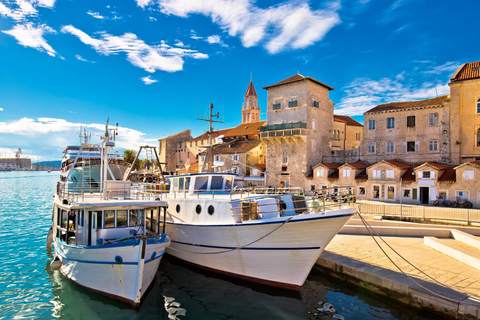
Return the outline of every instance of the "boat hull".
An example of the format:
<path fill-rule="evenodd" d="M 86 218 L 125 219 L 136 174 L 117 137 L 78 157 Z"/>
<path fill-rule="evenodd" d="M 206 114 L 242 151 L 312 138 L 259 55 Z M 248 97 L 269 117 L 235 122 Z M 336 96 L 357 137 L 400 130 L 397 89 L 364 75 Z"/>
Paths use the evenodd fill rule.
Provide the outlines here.
<path fill-rule="evenodd" d="M 125 241 L 117 246 L 88 247 L 82 246 L 68 245 L 56 238 L 54 242 L 55 255 L 60 259 L 62 263 L 60 270 L 66 277 L 81 286 L 103 295 L 126 302 L 134 306 L 138 306 L 143 295 L 153 280 L 162 258 L 169 243 L 168 238 L 163 240 L 148 239 L 145 247 L 145 251 L 142 256 L 142 245 L 141 240 Z"/>
<path fill-rule="evenodd" d="M 204 268 L 251 281 L 294 290 L 300 290 L 311 269 L 326 246 L 355 212 L 354 208 L 336 210 L 335 214 L 325 214 L 321 213 L 271 219 L 260 222 L 252 221 L 246 223 L 227 225 L 199 225 L 176 223 L 169 223 L 167 229 L 172 242 L 166 252 L 174 257 Z"/>

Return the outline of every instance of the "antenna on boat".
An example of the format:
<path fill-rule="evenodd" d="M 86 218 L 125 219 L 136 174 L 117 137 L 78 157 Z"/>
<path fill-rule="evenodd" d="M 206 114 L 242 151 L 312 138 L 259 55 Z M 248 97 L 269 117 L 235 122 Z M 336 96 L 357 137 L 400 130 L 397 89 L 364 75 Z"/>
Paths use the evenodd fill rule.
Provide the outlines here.
<path fill-rule="evenodd" d="M 209 115 L 206 119 L 202 116 L 200 119 L 197 114 L 197 120 L 201 120 L 209 122 L 209 131 L 207 132 L 209 139 L 209 143 L 207 155 L 207 171 L 208 171 L 212 170 L 213 164 L 213 139 L 212 141 L 214 131 L 213 128 L 213 124 L 214 122 L 218 122 L 222 123 L 225 121 L 221 120 L 213 120 L 213 117 L 219 118 L 219 111 L 215 114 L 213 114 L 213 107 L 214 109 L 213 103 L 209 103 Z M 205 162 L 204 165 L 205 167 Z"/>

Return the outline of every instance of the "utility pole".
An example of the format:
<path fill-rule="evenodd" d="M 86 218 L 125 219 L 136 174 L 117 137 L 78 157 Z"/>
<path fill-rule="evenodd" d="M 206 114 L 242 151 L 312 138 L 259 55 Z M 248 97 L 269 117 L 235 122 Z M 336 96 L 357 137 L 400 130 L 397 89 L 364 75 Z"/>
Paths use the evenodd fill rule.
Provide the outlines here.
<path fill-rule="evenodd" d="M 207 132 L 209 139 L 209 143 L 206 162 L 207 164 L 206 170 L 209 172 L 214 171 L 212 170 L 213 164 L 213 132 L 214 134 L 213 128 L 213 124 L 214 122 L 218 122 L 222 123 L 225 121 L 221 120 L 213 120 L 213 117 L 219 118 L 219 111 L 215 114 L 213 114 L 213 110 L 214 106 L 211 102 L 209 105 L 209 114 L 208 118 L 204 118 L 203 115 L 200 119 L 197 115 L 197 120 L 209 121 L 209 131 Z M 205 165 L 204 163 L 204 167 L 205 169 Z"/>

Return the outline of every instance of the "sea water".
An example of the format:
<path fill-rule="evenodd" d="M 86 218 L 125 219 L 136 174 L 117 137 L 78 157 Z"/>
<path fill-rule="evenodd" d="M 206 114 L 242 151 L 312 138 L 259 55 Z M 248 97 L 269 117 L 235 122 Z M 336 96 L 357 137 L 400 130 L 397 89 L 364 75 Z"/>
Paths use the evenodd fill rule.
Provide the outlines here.
<path fill-rule="evenodd" d="M 51 215 L 53 199 L 59 172 L 12 171 L 0 173 L 0 319 L 83 319 L 87 320 L 104 319 L 250 319 L 438 319 L 438 317 L 402 306 L 397 303 L 334 279 L 324 277 L 317 271 L 313 270 L 299 293 L 290 292 L 244 282 L 189 267 L 167 256 L 162 261 L 157 275 L 138 309 L 101 296 L 79 287 L 67 279 L 59 272 L 50 270 L 52 254 L 46 251 L 46 237 L 51 224 Z"/>

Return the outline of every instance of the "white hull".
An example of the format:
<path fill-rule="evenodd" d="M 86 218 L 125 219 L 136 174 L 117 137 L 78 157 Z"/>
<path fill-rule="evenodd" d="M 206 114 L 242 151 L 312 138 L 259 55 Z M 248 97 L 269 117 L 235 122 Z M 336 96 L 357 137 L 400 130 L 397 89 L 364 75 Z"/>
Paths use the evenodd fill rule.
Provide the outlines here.
<path fill-rule="evenodd" d="M 171 243 L 167 253 L 180 259 L 199 266 L 237 277 L 274 286 L 297 290 L 302 286 L 311 269 L 326 246 L 355 212 L 355 208 L 346 208 L 325 214 L 321 213 L 282 217 L 260 221 L 255 220 L 239 224 L 217 225 L 169 223 L 167 228 Z"/>
<path fill-rule="evenodd" d="M 144 259 L 142 259 L 142 245 L 141 240 L 136 240 L 136 245 L 125 245 L 114 247 L 89 247 L 69 245 L 55 239 L 54 244 L 55 254 L 62 262 L 60 270 L 66 277 L 80 285 L 96 292 L 133 305 L 139 305 L 141 298 L 153 280 L 169 241 L 151 243 L 152 239 L 148 241 L 145 250 Z M 122 262 L 118 264 L 118 257 L 121 257 Z M 152 260 L 152 253 L 156 253 Z"/>

